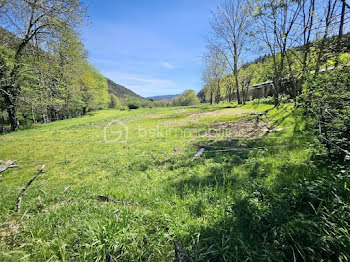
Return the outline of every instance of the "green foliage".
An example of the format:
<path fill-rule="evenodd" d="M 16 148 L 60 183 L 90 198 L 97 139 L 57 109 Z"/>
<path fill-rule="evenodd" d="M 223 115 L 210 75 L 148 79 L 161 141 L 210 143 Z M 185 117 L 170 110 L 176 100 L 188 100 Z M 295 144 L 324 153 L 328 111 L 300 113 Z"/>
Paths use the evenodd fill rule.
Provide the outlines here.
<path fill-rule="evenodd" d="M 141 105 L 141 104 L 140 100 L 134 99 L 129 99 L 127 103 L 128 108 L 131 109 L 138 109 Z"/>
<path fill-rule="evenodd" d="M 108 86 L 106 78 L 99 73 L 97 69 L 87 63 L 83 64 L 83 70 L 80 81 L 81 84 L 80 87 L 82 94 L 82 101 L 84 104 L 84 106 L 89 110 L 87 111 L 99 109 L 106 107 L 110 101 L 110 97 L 108 93 Z"/>
<path fill-rule="evenodd" d="M 343 53 L 338 56 L 338 60 L 340 65 L 346 65 L 350 64 L 350 53 Z"/>
<path fill-rule="evenodd" d="M 167 107 L 169 103 L 169 101 L 165 99 L 164 100 L 156 101 L 153 102 L 153 105 L 156 107 Z"/>
<path fill-rule="evenodd" d="M 346 151 L 350 152 L 350 70 L 349 66 L 343 68 L 339 68 L 320 74 L 316 77 L 309 78 L 304 85 L 304 90 L 301 99 L 302 104 L 305 108 L 311 118 L 315 120 L 315 124 L 314 129 L 317 134 L 320 130 L 323 137 L 329 140 L 329 143 L 325 140 L 323 141 L 329 148 L 330 152 L 336 159 L 341 160 L 347 155 Z"/>
<path fill-rule="evenodd" d="M 144 100 L 144 98 L 138 95 L 132 91 L 118 84 L 107 78 L 108 86 L 109 89 L 108 90 L 110 94 L 113 94 L 120 99 L 125 100 L 126 100 L 129 98 L 135 98 L 140 100 Z"/>
<path fill-rule="evenodd" d="M 115 95 L 111 93 L 110 94 L 110 101 L 109 108 L 120 108 L 122 105 L 120 99 Z"/>
<path fill-rule="evenodd" d="M 20 87 L 17 102 L 17 114 L 22 127 L 27 127 L 38 122 L 48 122 L 78 116 L 84 114 L 89 111 L 106 107 L 110 102 L 107 81 L 93 66 L 89 64 L 85 57 L 86 53 L 82 44 L 75 33 L 67 29 L 60 31 L 60 40 L 51 44 L 52 53 L 47 53 L 40 51 L 40 55 L 32 55 L 33 52 L 29 52 L 21 59 L 21 72 L 20 76 L 17 80 L 17 85 Z M 0 59 L 3 61 L 1 69 L 1 88 L 8 84 L 9 75 L 14 65 L 14 50 L 7 47 L 6 39 L 0 37 L 5 43 L 0 48 Z M 2 132 L 7 131 L 8 125 L 8 116 L 6 112 L 7 109 L 4 104 L 0 109 L 3 110 L 1 120 L 3 121 Z M 0 91 L 0 105 L 3 104 L 4 93 Z M 12 34 L 10 39 L 19 39 Z"/>
<path fill-rule="evenodd" d="M 172 99 L 169 104 L 172 106 L 183 106 L 196 105 L 200 103 L 199 98 L 198 98 L 193 90 L 186 90 L 179 96 Z"/>

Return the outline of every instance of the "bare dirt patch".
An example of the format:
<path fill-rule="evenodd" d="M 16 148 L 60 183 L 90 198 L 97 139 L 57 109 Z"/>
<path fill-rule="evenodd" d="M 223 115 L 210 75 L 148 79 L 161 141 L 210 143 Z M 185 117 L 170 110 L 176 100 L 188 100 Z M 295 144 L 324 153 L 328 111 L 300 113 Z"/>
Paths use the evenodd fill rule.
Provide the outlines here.
<path fill-rule="evenodd" d="M 260 137 L 264 135 L 269 132 L 269 127 L 267 123 L 259 121 L 260 122 L 254 121 L 235 121 L 233 122 L 216 122 L 211 124 L 211 129 L 208 136 L 211 137 L 215 137 L 219 135 L 227 137 L 235 138 L 251 138 Z"/>
<path fill-rule="evenodd" d="M 216 110 L 211 112 L 207 112 L 201 113 L 200 112 L 191 114 L 191 116 L 198 116 L 201 118 L 214 117 L 227 116 L 240 115 L 256 113 L 258 111 L 253 110 L 237 108 L 224 108 L 226 109 Z"/>
<path fill-rule="evenodd" d="M 258 113 L 257 111 L 253 110 L 237 108 L 224 108 L 226 109 L 221 109 L 213 111 L 207 112 L 196 112 L 190 113 L 185 110 L 181 111 L 177 111 L 175 112 L 180 114 L 176 114 L 165 116 L 161 116 L 164 118 L 171 117 L 174 119 L 168 119 L 164 121 L 162 121 L 162 125 L 169 127 L 170 126 L 177 126 L 175 127 L 185 126 L 189 124 L 198 124 L 201 120 L 206 119 L 211 119 L 215 120 L 216 117 L 235 116 L 239 116 L 250 115 Z"/>

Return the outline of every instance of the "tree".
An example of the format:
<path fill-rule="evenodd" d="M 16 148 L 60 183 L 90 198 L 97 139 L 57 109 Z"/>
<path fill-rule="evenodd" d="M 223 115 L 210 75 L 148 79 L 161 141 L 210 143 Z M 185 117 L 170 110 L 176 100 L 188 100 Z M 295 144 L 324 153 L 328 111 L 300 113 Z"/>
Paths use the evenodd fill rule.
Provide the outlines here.
<path fill-rule="evenodd" d="M 133 98 L 130 98 L 127 103 L 128 108 L 131 109 L 138 109 L 141 105 L 141 101 L 137 99 Z"/>
<path fill-rule="evenodd" d="M 242 53 L 247 44 L 249 37 L 249 29 L 252 23 L 253 18 L 249 1 L 239 0 L 225 0 L 217 9 L 216 13 L 212 13 L 211 25 L 214 37 L 213 42 L 221 51 L 225 58 L 233 74 L 235 83 L 238 104 L 241 104 L 241 100 L 238 77 L 239 73 L 239 66 Z M 232 100 L 232 97 L 228 98 Z"/>
<path fill-rule="evenodd" d="M 314 75 L 317 76 L 319 72 L 321 64 L 321 58 L 325 56 L 324 54 L 326 45 L 326 41 L 330 33 L 331 29 L 331 27 L 335 19 L 334 14 L 335 14 L 336 6 L 338 0 L 328 0 L 324 11 L 325 17 L 320 21 L 324 23 L 324 24 L 321 28 L 321 33 L 322 31 L 322 27 L 324 28 L 323 31 L 323 35 L 317 46 L 316 66 Z"/>
<path fill-rule="evenodd" d="M 217 103 L 220 102 L 221 93 L 220 88 L 221 79 L 225 73 L 226 69 L 226 60 L 223 54 L 220 49 L 215 46 L 210 46 L 207 54 L 203 56 L 204 68 L 202 74 L 202 78 L 205 84 L 208 88 L 210 93 L 210 103 L 213 104 L 214 100 L 214 94 L 216 94 L 215 99 Z"/>
<path fill-rule="evenodd" d="M 119 108 L 121 105 L 120 99 L 115 95 L 114 94 L 110 94 L 110 99 L 109 108 Z"/>
<path fill-rule="evenodd" d="M 308 72 L 308 61 L 310 52 L 310 48 L 312 37 L 312 33 L 314 28 L 315 12 L 315 0 L 304 0 L 302 1 L 301 2 L 301 8 L 302 21 L 301 25 L 303 26 L 302 35 L 303 42 L 301 43 L 303 47 L 302 50 L 303 54 L 302 61 L 302 74 L 305 78 Z"/>
<path fill-rule="evenodd" d="M 287 50 L 294 46 L 300 35 L 299 30 L 294 30 L 301 12 L 301 1 L 287 0 L 261 0 L 256 2 L 257 34 L 260 44 L 263 43 L 263 48 L 267 47 L 268 53 L 272 58 L 273 68 L 273 77 L 272 75 L 274 102 L 275 106 L 278 106 L 280 102 L 279 98 L 285 67 Z"/>
<path fill-rule="evenodd" d="M 170 105 L 173 106 L 186 106 L 195 105 L 200 103 L 199 98 L 198 98 L 193 90 L 186 90 L 179 96 L 174 98 L 170 101 Z"/>
<path fill-rule="evenodd" d="M 261 63 L 255 63 L 257 64 L 252 64 L 245 68 L 241 68 L 239 76 L 239 83 L 241 87 L 242 101 L 244 105 L 248 99 L 249 91 L 249 87 L 252 85 L 254 77 L 255 79 L 259 78 L 259 76 L 263 75 L 263 70 Z"/>
<path fill-rule="evenodd" d="M 21 39 L 16 46 L 13 66 L 9 70 L 9 78 L 5 85 L 1 86 L 1 89 L 7 109 L 11 126 L 11 130 L 16 130 L 19 126 L 17 115 L 17 106 L 18 98 L 21 92 L 21 88 L 18 83 L 21 73 L 22 59 L 25 51 L 31 49 L 40 52 L 46 48 L 59 37 L 58 31 L 65 27 L 74 30 L 78 23 L 82 21 L 84 11 L 78 0 L 7 0 L 0 3 L 0 19 L 2 25 L 15 34 Z M 34 43 L 39 43 L 38 48 L 33 48 Z"/>

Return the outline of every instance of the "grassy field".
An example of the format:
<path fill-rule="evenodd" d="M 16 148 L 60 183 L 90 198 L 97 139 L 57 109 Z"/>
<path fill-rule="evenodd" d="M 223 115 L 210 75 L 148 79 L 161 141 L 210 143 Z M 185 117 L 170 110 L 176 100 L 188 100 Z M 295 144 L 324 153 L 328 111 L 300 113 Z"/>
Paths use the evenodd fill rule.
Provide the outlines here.
<path fill-rule="evenodd" d="M 251 103 L 244 106 L 231 105 L 141 109 L 129 111 L 108 110 L 93 112 L 84 117 L 56 122 L 0 136 L 0 160 L 17 160 L 18 167 L 5 171 L 0 179 L 0 261 L 175 261 L 175 252 L 185 260 L 192 261 L 198 260 L 227 261 L 244 258 L 248 261 L 261 254 L 251 253 L 252 247 L 269 244 L 254 226 L 257 218 L 248 216 L 250 208 L 266 213 L 269 207 L 258 203 L 260 199 L 284 189 L 297 179 L 305 179 L 312 174 L 312 166 L 305 164 L 309 161 L 311 149 L 309 145 L 315 138 L 304 131 L 305 124 L 289 103 L 275 110 L 272 105 Z M 16 199 L 21 189 L 44 163 L 44 171 L 25 192 L 20 215 L 15 212 Z M 201 158 L 192 160 L 195 154 L 202 145 L 206 148 Z M 271 257 L 271 261 L 279 261 L 282 256 Z M 282 208 L 273 212 L 284 212 Z M 283 248 L 275 244 L 274 248 Z"/>

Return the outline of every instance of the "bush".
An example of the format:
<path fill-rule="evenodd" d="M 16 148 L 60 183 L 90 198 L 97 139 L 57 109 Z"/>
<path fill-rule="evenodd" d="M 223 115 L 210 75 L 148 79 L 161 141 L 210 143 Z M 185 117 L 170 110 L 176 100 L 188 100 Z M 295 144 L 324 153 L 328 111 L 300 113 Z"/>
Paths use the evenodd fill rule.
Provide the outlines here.
<path fill-rule="evenodd" d="M 118 97 L 113 94 L 110 94 L 110 99 L 109 108 L 120 108 L 122 104 L 121 103 L 121 102 Z"/>
<path fill-rule="evenodd" d="M 186 90 L 179 96 L 172 99 L 169 104 L 173 106 L 185 106 L 196 105 L 200 103 L 200 101 L 193 90 Z"/>
<path fill-rule="evenodd" d="M 139 100 L 133 99 L 131 100 L 129 100 L 127 104 L 128 108 L 131 109 L 137 109 L 141 106 L 141 102 Z"/>
<path fill-rule="evenodd" d="M 308 116 L 314 119 L 314 130 L 318 133 L 321 126 L 321 135 L 329 140 L 329 143 L 325 139 L 323 142 L 329 147 L 330 155 L 338 160 L 343 160 L 347 154 L 346 151 L 350 151 L 350 67 L 345 67 L 343 68 L 337 69 L 318 74 L 320 75 L 315 78 L 313 77 L 307 80 L 304 85 L 304 91 L 301 98 L 302 105 L 304 106 Z"/>

